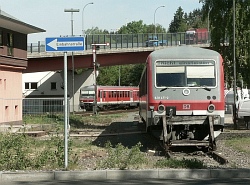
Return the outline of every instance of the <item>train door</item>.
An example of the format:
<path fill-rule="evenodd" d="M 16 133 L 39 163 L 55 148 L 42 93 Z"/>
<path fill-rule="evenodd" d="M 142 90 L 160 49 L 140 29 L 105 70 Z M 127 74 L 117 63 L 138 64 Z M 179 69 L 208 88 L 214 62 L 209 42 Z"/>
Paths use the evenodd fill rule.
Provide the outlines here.
<path fill-rule="evenodd" d="M 103 90 L 100 90 L 99 95 L 100 100 L 100 104 L 102 104 L 103 94 Z"/>

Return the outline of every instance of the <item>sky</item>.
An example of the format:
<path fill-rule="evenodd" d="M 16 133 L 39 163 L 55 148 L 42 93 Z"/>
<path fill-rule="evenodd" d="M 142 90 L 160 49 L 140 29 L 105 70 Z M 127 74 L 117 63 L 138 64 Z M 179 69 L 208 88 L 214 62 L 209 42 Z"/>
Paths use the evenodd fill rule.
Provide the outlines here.
<path fill-rule="evenodd" d="M 46 30 L 45 33 L 28 34 L 28 43 L 36 43 L 39 41 L 45 41 L 45 38 L 50 37 L 58 37 L 72 34 L 71 13 L 63 11 L 66 9 L 79 9 L 80 12 L 73 13 L 73 35 L 82 35 L 82 29 L 86 30 L 95 27 L 103 30 L 114 31 L 130 22 L 142 20 L 145 25 L 153 24 L 155 19 L 155 23 L 161 25 L 168 30 L 168 28 L 178 7 L 182 7 L 183 11 L 188 13 L 203 6 L 198 0 L 0 0 L 0 9 L 26 23 Z M 165 7 L 157 8 L 164 5 Z M 92 2 L 94 4 L 87 4 Z"/>

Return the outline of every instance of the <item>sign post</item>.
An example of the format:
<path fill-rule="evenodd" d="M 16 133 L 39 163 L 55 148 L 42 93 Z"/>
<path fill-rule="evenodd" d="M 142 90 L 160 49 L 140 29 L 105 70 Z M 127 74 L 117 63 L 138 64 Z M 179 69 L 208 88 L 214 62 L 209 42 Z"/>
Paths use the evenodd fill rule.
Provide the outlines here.
<path fill-rule="evenodd" d="M 68 132 L 69 122 L 68 107 L 67 90 L 67 85 L 68 87 L 67 82 L 67 52 L 64 52 L 64 147 L 65 145 L 64 149 L 65 161 L 64 160 L 65 165 L 65 169 L 67 169 L 68 165 Z"/>
<path fill-rule="evenodd" d="M 69 125 L 68 104 L 68 100 L 67 95 L 68 97 L 67 86 L 68 86 L 67 81 L 67 52 L 70 51 L 83 51 L 84 49 L 84 37 L 55 37 L 51 38 L 46 38 L 45 43 L 45 48 L 46 52 L 64 52 L 64 145 L 65 169 L 67 169 L 68 165 L 68 143 Z"/>

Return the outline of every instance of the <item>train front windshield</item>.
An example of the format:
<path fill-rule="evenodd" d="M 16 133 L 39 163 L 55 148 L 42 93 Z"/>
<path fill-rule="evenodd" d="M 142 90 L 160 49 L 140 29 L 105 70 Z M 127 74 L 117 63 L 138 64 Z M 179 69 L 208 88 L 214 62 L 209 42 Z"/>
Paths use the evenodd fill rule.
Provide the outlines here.
<path fill-rule="evenodd" d="M 94 97 L 95 93 L 95 91 L 89 91 L 83 90 L 85 91 L 81 91 L 81 96 L 84 97 Z"/>
<path fill-rule="evenodd" d="M 203 61 L 205 60 L 199 61 L 191 61 L 187 60 L 189 61 L 156 61 L 155 65 L 156 69 L 156 86 L 159 87 L 200 87 L 204 86 L 208 87 L 212 87 L 216 86 L 215 61 L 211 60 Z"/>

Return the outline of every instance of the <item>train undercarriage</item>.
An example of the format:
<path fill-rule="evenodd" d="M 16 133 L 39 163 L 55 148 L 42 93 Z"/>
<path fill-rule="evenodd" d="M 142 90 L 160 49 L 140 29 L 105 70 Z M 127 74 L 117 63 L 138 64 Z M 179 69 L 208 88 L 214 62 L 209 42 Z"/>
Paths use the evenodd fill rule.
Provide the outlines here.
<path fill-rule="evenodd" d="M 168 150 L 173 147 L 179 147 L 194 146 L 208 149 L 212 151 L 216 150 L 216 138 L 220 133 L 223 129 L 223 125 L 215 124 L 218 120 L 218 116 L 183 116 L 171 117 L 164 115 L 159 118 L 157 125 L 151 124 L 148 129 L 152 134 L 156 135 L 157 132 L 159 138 L 163 143 L 165 150 Z"/>
<path fill-rule="evenodd" d="M 134 108 L 138 107 L 138 103 L 130 103 L 126 104 L 98 104 L 97 107 L 98 110 L 103 110 L 101 111 L 105 110 L 120 109 L 127 109 Z M 94 106 L 92 102 L 91 104 L 87 104 L 81 105 L 81 109 L 88 111 L 92 111 L 93 110 L 93 106 Z"/>

